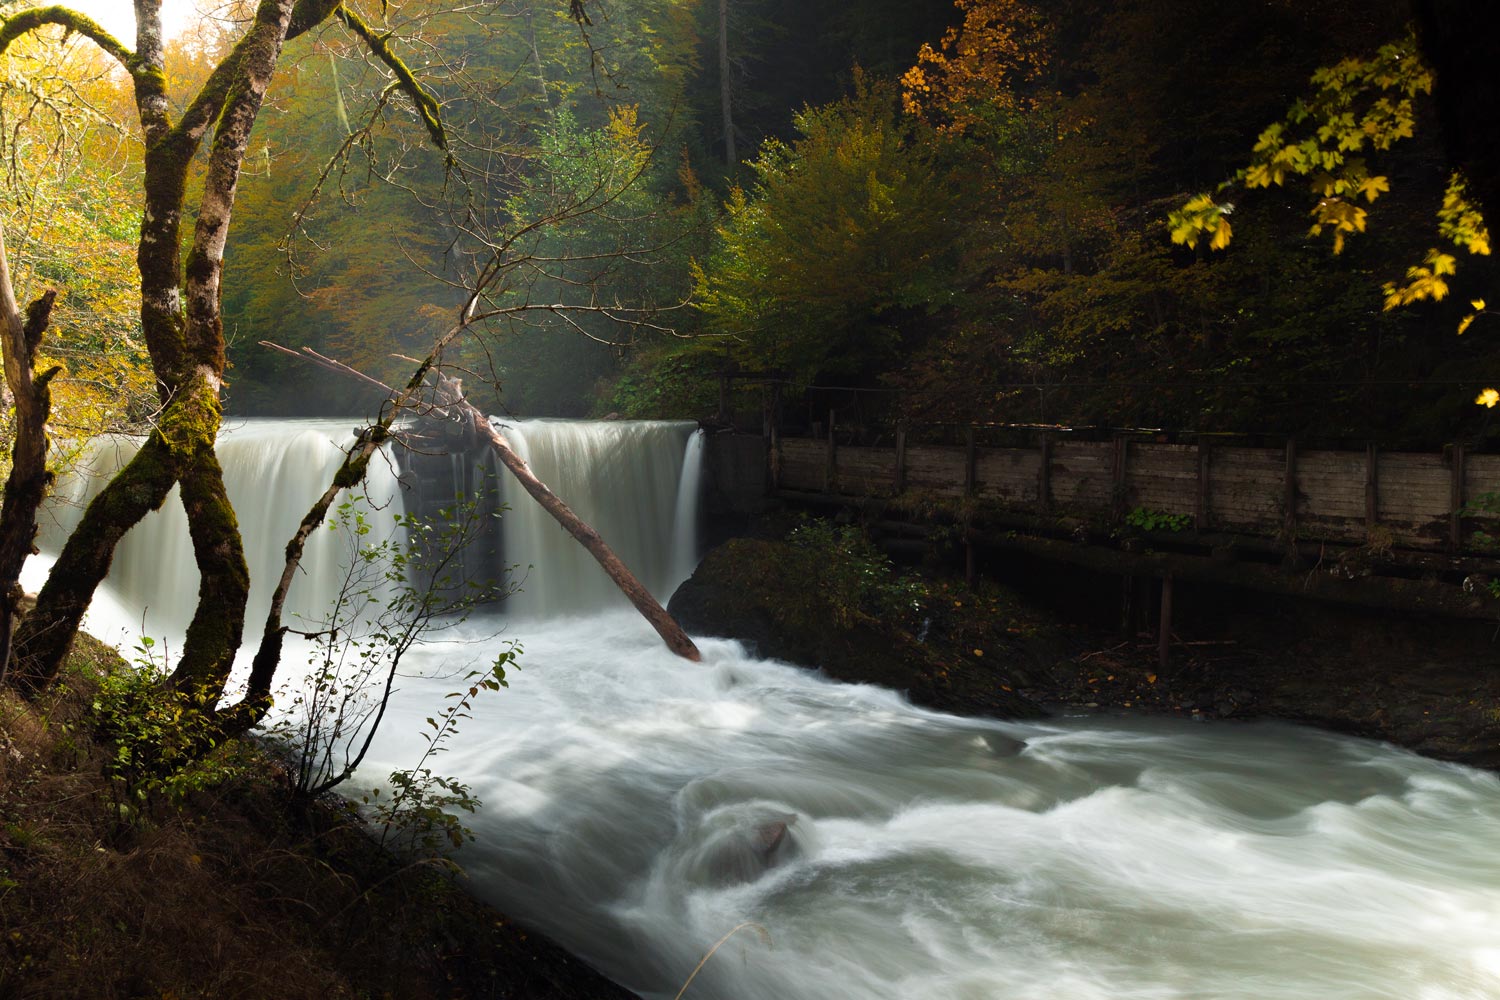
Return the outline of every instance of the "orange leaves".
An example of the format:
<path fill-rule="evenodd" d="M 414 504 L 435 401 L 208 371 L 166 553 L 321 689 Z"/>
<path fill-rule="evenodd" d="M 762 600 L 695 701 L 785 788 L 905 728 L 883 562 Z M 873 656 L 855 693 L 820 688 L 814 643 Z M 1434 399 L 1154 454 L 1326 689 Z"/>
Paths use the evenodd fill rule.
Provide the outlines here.
<path fill-rule="evenodd" d="M 918 54 L 918 62 L 901 79 L 903 106 L 908 113 L 940 119 L 939 129 L 965 132 L 980 122 L 990 108 L 1013 109 L 1026 106 L 1025 85 L 1038 81 L 1048 63 L 1047 31 L 1038 13 L 1021 0 L 955 0 L 955 6 L 965 15 L 962 24 L 947 31 L 937 48 L 924 44 Z"/>

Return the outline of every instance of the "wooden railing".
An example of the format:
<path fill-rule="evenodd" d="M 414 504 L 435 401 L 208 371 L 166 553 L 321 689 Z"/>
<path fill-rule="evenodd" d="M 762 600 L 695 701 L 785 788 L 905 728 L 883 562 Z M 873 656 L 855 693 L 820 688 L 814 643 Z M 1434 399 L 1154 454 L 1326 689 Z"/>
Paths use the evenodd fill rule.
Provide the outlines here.
<path fill-rule="evenodd" d="M 1245 447 L 1204 441 L 1193 444 L 1167 443 L 1123 435 L 1099 442 L 1043 433 L 1032 448 L 979 446 L 971 429 L 962 445 L 915 444 L 902 432 L 891 447 L 841 446 L 831 438 L 774 438 L 771 459 L 772 488 L 854 497 L 890 497 L 908 493 L 950 498 L 973 497 L 1008 509 L 1118 521 L 1134 510 L 1182 518 L 1200 533 L 1220 532 L 1434 551 L 1492 553 L 1489 537 L 1500 538 L 1500 516 L 1469 509 L 1477 498 L 1500 492 L 1500 455 L 1467 455 L 1459 444 L 1437 453 L 1298 449 L 1292 441 L 1283 448 Z"/>

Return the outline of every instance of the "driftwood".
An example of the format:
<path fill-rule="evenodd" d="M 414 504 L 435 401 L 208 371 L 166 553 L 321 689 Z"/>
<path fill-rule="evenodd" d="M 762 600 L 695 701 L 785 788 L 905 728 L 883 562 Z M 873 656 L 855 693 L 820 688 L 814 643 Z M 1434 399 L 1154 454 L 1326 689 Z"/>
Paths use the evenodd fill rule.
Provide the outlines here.
<path fill-rule="evenodd" d="M 464 397 L 459 381 L 438 375 L 436 402 L 427 408 L 427 414 L 443 417 L 457 417 L 471 429 L 475 439 L 490 448 L 532 498 L 589 551 L 603 569 L 675 654 L 695 662 L 702 661 L 700 652 L 678 623 L 624 564 L 594 528 L 586 523 L 544 483 L 540 481 L 484 414 Z M 401 395 L 398 391 L 342 363 L 305 348 L 300 353 L 263 340 L 262 345 L 380 389 L 392 400 Z"/>

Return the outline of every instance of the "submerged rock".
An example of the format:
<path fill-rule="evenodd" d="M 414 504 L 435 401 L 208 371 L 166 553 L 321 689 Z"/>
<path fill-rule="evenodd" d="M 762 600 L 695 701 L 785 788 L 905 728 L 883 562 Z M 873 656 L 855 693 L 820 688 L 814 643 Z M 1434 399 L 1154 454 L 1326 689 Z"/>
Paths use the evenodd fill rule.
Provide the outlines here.
<path fill-rule="evenodd" d="M 689 828 L 687 839 L 691 844 L 679 860 L 679 875 L 689 883 L 722 887 L 755 881 L 768 871 L 802 856 L 805 849 L 793 832 L 800 818 L 794 813 L 765 814 L 764 806 L 740 803 L 701 817 L 697 824 Z"/>

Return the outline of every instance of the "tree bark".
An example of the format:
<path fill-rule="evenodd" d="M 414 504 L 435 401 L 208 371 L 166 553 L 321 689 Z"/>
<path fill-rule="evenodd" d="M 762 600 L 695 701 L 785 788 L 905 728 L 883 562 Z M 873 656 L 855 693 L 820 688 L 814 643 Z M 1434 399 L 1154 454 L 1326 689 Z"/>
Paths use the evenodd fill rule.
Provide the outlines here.
<path fill-rule="evenodd" d="M 729 0 L 718 0 L 718 51 L 719 59 L 721 107 L 726 165 L 732 171 L 737 163 L 734 126 L 732 111 L 732 95 L 728 39 L 728 12 Z"/>
<path fill-rule="evenodd" d="M 164 409 L 145 446 L 88 507 L 16 638 L 19 685 L 34 692 L 55 677 L 93 593 L 108 571 L 116 544 L 128 529 L 163 502 L 172 485 L 181 481 L 201 581 L 199 599 L 173 682 L 221 691 L 240 640 L 249 581 L 242 545 L 214 451 L 221 418 L 219 396 L 225 364 L 219 287 L 224 247 L 241 161 L 292 19 L 295 0 L 260 0 L 252 27 L 214 71 L 174 124 L 166 96 L 159 0 L 136 0 L 138 52 L 128 63 L 146 143 L 143 217 L 137 257 L 141 278 L 142 329 L 159 383 Z M 193 154 L 211 127 L 215 135 L 185 270 L 179 252 L 182 210 Z"/>
<path fill-rule="evenodd" d="M 38 376 L 34 371 L 35 355 L 49 322 L 56 291 L 50 290 L 34 301 L 23 318 L 14 294 L 3 233 L 0 229 L 0 349 L 3 353 L 5 386 L 16 413 L 11 469 L 5 485 L 3 505 L 0 509 L 0 682 L 7 675 L 11 659 L 14 623 L 23 592 L 18 578 L 28 556 L 33 552 L 36 529 L 36 513 L 50 485 L 51 476 L 46 467 L 47 438 L 45 425 L 50 413 L 50 380 L 60 369 L 55 366 Z"/>
<path fill-rule="evenodd" d="M 524 10 L 525 26 L 527 41 L 531 51 L 531 59 L 542 109 L 551 112 L 551 103 L 547 79 L 539 47 L 534 20 L 534 7 L 529 3 Z"/>
<path fill-rule="evenodd" d="M 38 596 L 37 607 L 24 619 L 15 640 L 16 666 L 13 682 L 23 693 L 33 694 L 48 684 L 57 672 L 97 588 L 109 570 L 116 545 L 130 527 L 161 506 L 176 480 L 161 432 L 153 432 L 136 456 L 90 503 L 79 526 L 69 538 Z"/>

